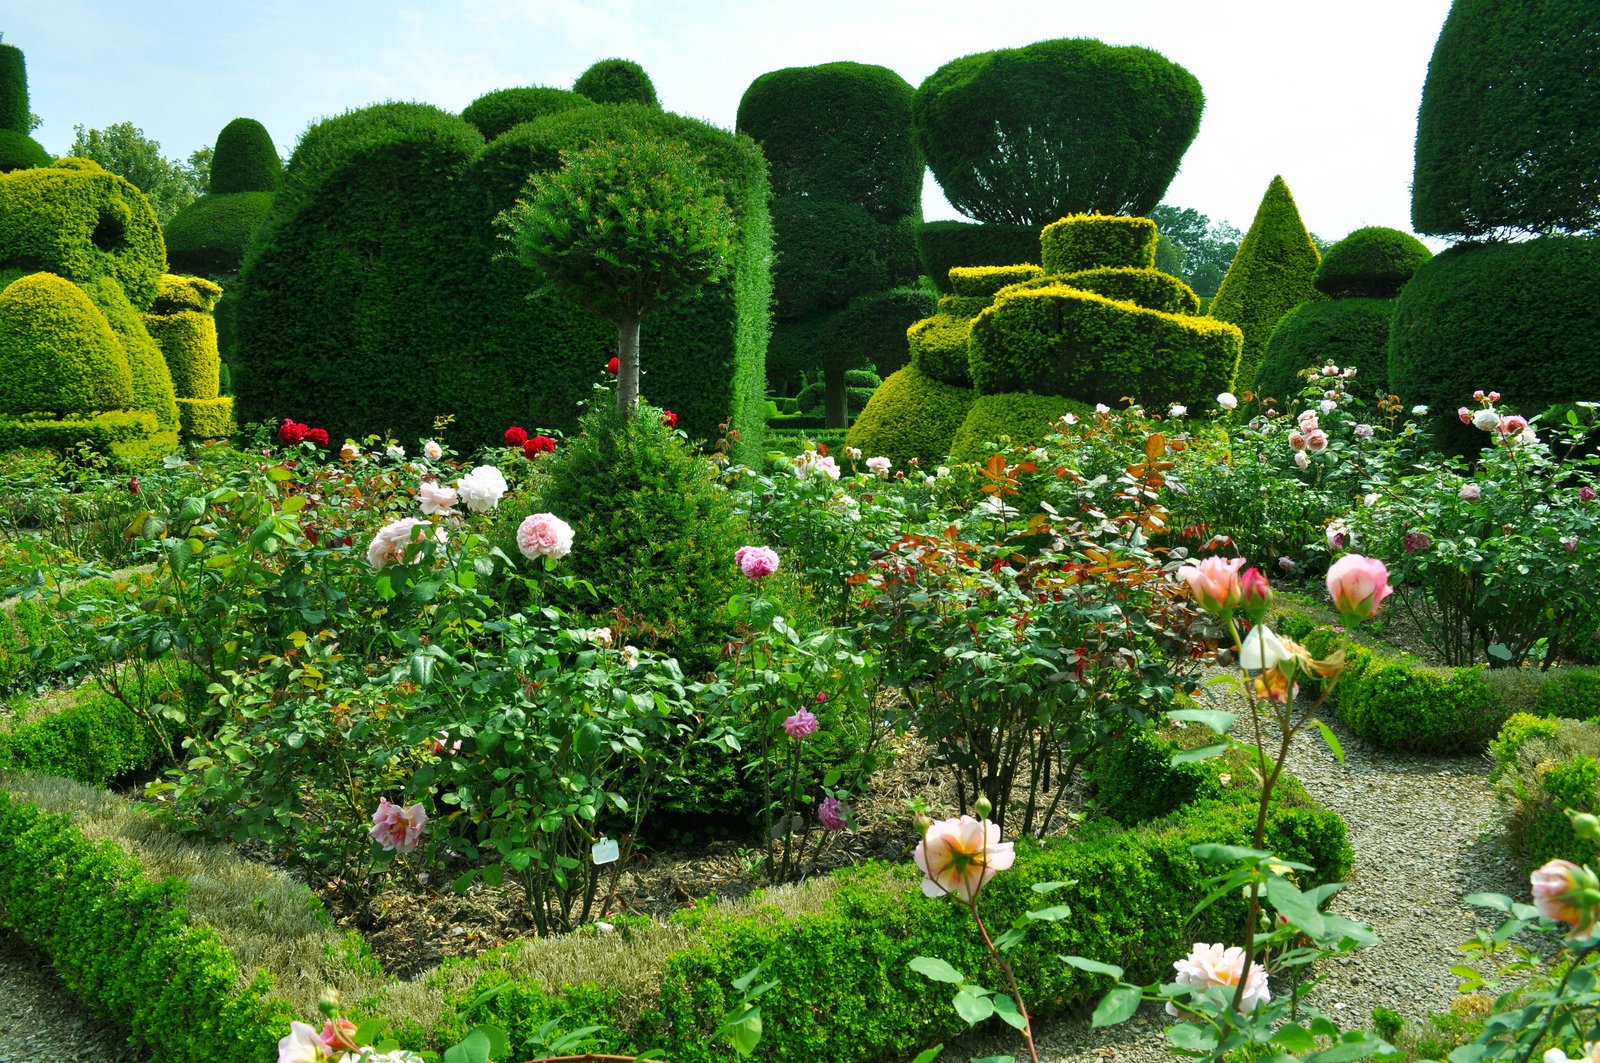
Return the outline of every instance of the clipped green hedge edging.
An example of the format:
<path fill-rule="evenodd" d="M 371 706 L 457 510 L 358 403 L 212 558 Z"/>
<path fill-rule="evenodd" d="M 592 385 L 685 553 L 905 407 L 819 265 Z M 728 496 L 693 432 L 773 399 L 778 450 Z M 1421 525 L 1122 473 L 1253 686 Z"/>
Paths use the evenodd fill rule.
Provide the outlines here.
<path fill-rule="evenodd" d="M 150 768 L 160 755 L 160 738 L 120 700 L 87 686 L 62 695 L 66 704 L 10 727 L 0 724 L 0 768 L 41 772 L 77 780 L 90 785 L 104 786 L 116 779 Z"/>

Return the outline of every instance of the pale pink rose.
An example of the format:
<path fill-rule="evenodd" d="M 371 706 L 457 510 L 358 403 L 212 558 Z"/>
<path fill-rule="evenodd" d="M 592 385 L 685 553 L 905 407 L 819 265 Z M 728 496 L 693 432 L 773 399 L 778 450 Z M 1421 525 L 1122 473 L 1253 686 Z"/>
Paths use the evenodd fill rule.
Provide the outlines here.
<path fill-rule="evenodd" d="M 540 513 L 528 516 L 520 523 L 516 536 L 519 549 L 526 558 L 533 559 L 544 557 L 560 558 L 566 556 L 572 550 L 574 534 L 571 526 L 551 513 Z"/>
<path fill-rule="evenodd" d="M 1309 455 L 1302 451 L 1295 453 L 1294 458 L 1295 462 L 1298 467 L 1303 469 L 1309 467 L 1310 461 Z"/>
<path fill-rule="evenodd" d="M 1502 395 L 1497 391 L 1490 391 L 1487 397 L 1490 402 L 1498 402 Z"/>
<path fill-rule="evenodd" d="M 386 798 L 381 798 L 379 806 L 372 817 L 373 827 L 369 833 L 384 849 L 401 852 L 414 852 L 427 821 L 427 816 L 420 802 L 404 808 L 392 803 Z"/>
<path fill-rule="evenodd" d="M 1012 867 L 1015 857 L 1013 843 L 1000 841 L 1000 829 L 994 823 L 965 816 L 932 823 L 915 849 L 914 860 L 925 876 L 921 889 L 928 898 L 952 893 L 969 903 L 995 874 Z"/>
<path fill-rule="evenodd" d="M 403 562 L 407 550 L 414 538 L 420 538 L 416 530 L 431 527 L 431 523 L 413 518 L 402 518 L 383 527 L 374 537 L 367 551 L 368 563 L 375 569 L 380 570 L 393 563 Z"/>
<path fill-rule="evenodd" d="M 1290 432 L 1288 440 L 1290 447 L 1297 452 L 1304 450 L 1307 445 L 1307 439 L 1305 435 L 1298 431 Z"/>
<path fill-rule="evenodd" d="M 278 1063 L 313 1063 L 327 1055 L 325 1048 L 315 1029 L 307 1024 L 296 1021 L 291 1023 L 291 1032 L 279 1041 Z"/>
<path fill-rule="evenodd" d="M 736 563 L 746 577 L 753 580 L 758 580 L 769 576 L 778 570 L 780 562 L 777 553 L 770 548 L 763 546 L 745 546 L 739 548 L 734 555 Z"/>
<path fill-rule="evenodd" d="M 1319 427 L 1319 420 L 1316 412 L 1308 409 L 1301 412 L 1297 417 L 1297 423 L 1301 431 L 1307 433 Z"/>
<path fill-rule="evenodd" d="M 1372 425 L 1366 424 L 1358 424 L 1353 430 L 1353 434 L 1356 438 L 1365 440 L 1373 438 L 1375 431 Z"/>
<path fill-rule="evenodd" d="M 1528 422 L 1524 417 L 1516 415 L 1509 415 L 1500 419 L 1497 427 L 1500 434 L 1507 437 L 1519 435 L 1530 426 Z"/>
<path fill-rule="evenodd" d="M 1306 434 L 1306 448 L 1312 452 L 1321 452 L 1327 449 L 1329 440 L 1325 432 L 1320 429 L 1313 429 Z"/>
<path fill-rule="evenodd" d="M 831 831 L 840 831 L 846 829 L 847 823 L 845 816 L 847 810 L 837 798 L 831 796 L 824 799 L 821 803 L 818 810 L 818 817 L 820 822 L 825 829 Z"/>
<path fill-rule="evenodd" d="M 359 1051 L 359 1046 L 356 1038 L 357 1026 L 343 1018 L 327 1021 L 319 1039 L 331 1055 L 335 1050 L 351 1051 Z"/>
<path fill-rule="evenodd" d="M 887 478 L 892 465 L 891 461 L 887 457 L 878 456 L 867 459 L 866 465 L 869 470 L 881 478 Z"/>
<path fill-rule="evenodd" d="M 1185 565 L 1179 569 L 1178 577 L 1186 583 L 1193 598 L 1202 609 L 1213 614 L 1238 608 L 1243 600 L 1239 572 L 1245 561 L 1244 557 L 1228 559 L 1213 556 L 1193 565 Z"/>
<path fill-rule="evenodd" d="M 423 481 L 419 487 L 418 497 L 420 510 L 427 515 L 449 515 L 459 499 L 458 491 L 431 481 Z"/>
<path fill-rule="evenodd" d="M 1568 935 L 1569 940 L 1585 937 L 1593 932 L 1600 913 L 1600 884 L 1592 871 L 1566 860 L 1553 859 L 1534 871 L 1531 876 L 1534 905 L 1541 915 L 1548 919 L 1566 923 L 1573 928 Z"/>
<path fill-rule="evenodd" d="M 1473 398 L 1477 401 L 1482 402 L 1486 397 L 1485 393 L 1482 389 L 1474 391 Z"/>
<path fill-rule="evenodd" d="M 1458 496 L 1462 499 L 1468 501 L 1477 501 L 1481 496 L 1481 488 L 1477 484 L 1469 482 L 1463 485 L 1458 492 Z"/>
<path fill-rule="evenodd" d="M 818 730 L 820 725 L 817 717 L 807 709 L 802 708 L 784 720 L 782 726 L 785 732 L 791 737 L 797 739 L 803 739 L 813 734 Z"/>
<path fill-rule="evenodd" d="M 1324 414 L 1330 413 L 1336 408 L 1337 404 L 1336 400 L 1332 398 L 1324 398 L 1319 404 L 1320 411 Z"/>
<path fill-rule="evenodd" d="M 423 452 L 425 457 L 431 461 L 437 461 L 441 459 L 443 454 L 442 448 L 439 443 L 431 439 L 426 441 L 423 446 Z"/>
<path fill-rule="evenodd" d="M 1325 377 L 1333 377 L 1338 376 L 1340 371 L 1338 367 L 1330 363 L 1321 367 L 1321 375 Z"/>
<path fill-rule="evenodd" d="M 1382 602 L 1392 593 L 1387 568 L 1380 560 L 1349 553 L 1333 563 L 1327 574 L 1326 584 L 1337 610 L 1343 615 L 1369 619 L 1376 615 Z"/>
<path fill-rule="evenodd" d="M 1266 970 L 1258 963 L 1250 963 L 1248 975 L 1244 975 L 1246 957 L 1242 949 L 1236 946 L 1226 947 L 1222 943 L 1210 944 L 1196 943 L 1187 957 L 1174 963 L 1176 984 L 1202 990 L 1214 987 L 1237 988 L 1242 974 L 1245 978 L 1245 987 L 1239 1008 L 1247 1014 L 1271 999 Z M 1178 1011 L 1170 1002 L 1167 1007 L 1168 1014 L 1177 1015 Z"/>

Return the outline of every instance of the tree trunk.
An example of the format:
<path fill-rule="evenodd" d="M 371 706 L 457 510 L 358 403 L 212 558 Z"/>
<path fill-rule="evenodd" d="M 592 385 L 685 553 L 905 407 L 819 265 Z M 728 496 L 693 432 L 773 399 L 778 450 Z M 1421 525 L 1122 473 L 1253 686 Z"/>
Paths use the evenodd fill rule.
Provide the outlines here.
<path fill-rule="evenodd" d="M 639 400 L 639 356 L 641 315 L 636 311 L 626 311 L 619 323 L 618 358 L 619 362 L 617 399 L 619 407 L 625 419 L 631 418 Z"/>
<path fill-rule="evenodd" d="M 825 427 L 832 429 L 848 427 L 848 390 L 846 384 L 846 370 L 842 365 L 826 364 L 824 368 L 825 400 Z"/>

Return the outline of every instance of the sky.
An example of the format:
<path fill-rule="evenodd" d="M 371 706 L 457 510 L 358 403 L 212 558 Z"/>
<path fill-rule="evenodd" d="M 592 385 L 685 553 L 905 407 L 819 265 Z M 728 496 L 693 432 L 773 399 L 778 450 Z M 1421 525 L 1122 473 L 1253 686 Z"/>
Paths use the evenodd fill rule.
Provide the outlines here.
<path fill-rule="evenodd" d="M 526 84 L 567 88 L 592 62 L 612 56 L 636 60 L 649 72 L 664 107 L 732 129 L 740 98 L 752 79 L 770 70 L 844 60 L 887 66 L 915 86 L 939 66 L 961 55 L 1067 36 L 1152 48 L 1196 75 L 1207 97 L 1201 127 L 1164 199 L 1246 230 L 1273 175 L 1283 175 L 1310 230 L 1331 241 L 1367 224 L 1407 229 L 1416 116 L 1427 65 L 1450 0 L 1181 0 L 818 0 L 777 4 L 756 0 L 439 0 L 425 3 L 341 0 L 220 1 L 205 6 L 157 0 L 55 0 L 12 6 L 0 19 L 4 41 L 25 51 L 32 109 L 45 121 L 32 135 L 53 155 L 67 152 L 77 123 L 94 129 L 130 120 L 175 160 L 211 143 L 225 123 L 241 115 L 262 121 L 285 157 L 315 120 L 383 100 L 416 100 L 456 112 L 487 91 Z M 923 198 L 926 219 L 958 218 L 929 174 Z"/>

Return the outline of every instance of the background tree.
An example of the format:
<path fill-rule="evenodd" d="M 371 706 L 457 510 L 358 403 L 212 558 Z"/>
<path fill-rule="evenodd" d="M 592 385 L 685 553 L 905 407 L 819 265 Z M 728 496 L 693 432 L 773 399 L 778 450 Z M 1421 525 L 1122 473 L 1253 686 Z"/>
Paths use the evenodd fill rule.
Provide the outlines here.
<path fill-rule="evenodd" d="M 1161 204 L 1151 209 L 1146 216 L 1157 223 L 1161 240 L 1158 245 L 1156 268 L 1183 279 L 1198 294 L 1204 297 L 1215 295 L 1234 258 L 1244 234 L 1226 221 L 1214 221 L 1196 209 Z"/>
<path fill-rule="evenodd" d="M 642 138 L 629 143 L 609 141 L 563 155 L 561 169 L 530 177 L 522 199 L 498 217 L 520 260 L 543 278 L 547 285 L 618 327 L 618 406 L 629 417 L 639 398 L 639 360 L 641 321 L 651 310 L 688 294 L 725 272 L 736 228 L 733 216 L 711 177 L 682 143 Z"/>
<path fill-rule="evenodd" d="M 148 137 L 130 122 L 119 122 L 103 129 L 87 129 L 82 124 L 74 126 L 75 138 L 68 155 L 92 159 L 108 171 L 123 177 L 139 188 L 149 199 L 163 225 L 202 193 L 199 177 L 189 164 L 167 159 L 162 155 L 160 143 Z"/>

